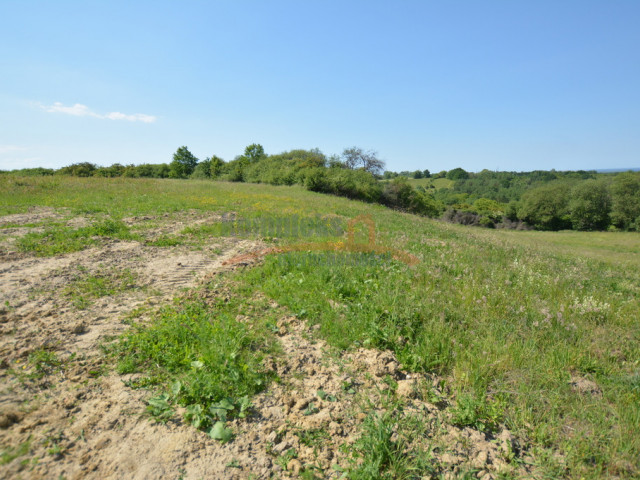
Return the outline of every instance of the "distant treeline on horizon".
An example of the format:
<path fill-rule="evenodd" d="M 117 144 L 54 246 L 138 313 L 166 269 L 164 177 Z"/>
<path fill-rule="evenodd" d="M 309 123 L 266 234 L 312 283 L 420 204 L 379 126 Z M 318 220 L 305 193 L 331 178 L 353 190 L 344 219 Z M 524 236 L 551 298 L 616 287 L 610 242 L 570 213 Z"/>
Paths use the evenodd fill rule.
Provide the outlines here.
<path fill-rule="evenodd" d="M 185 146 L 178 148 L 170 163 L 132 165 L 114 164 L 104 168 L 86 161 L 57 169 L 31 168 L 0 172 L 6 176 L 51 176 L 197 179 L 282 185 L 300 185 L 312 191 L 342 196 L 362 201 L 379 203 L 392 208 L 460 224 L 493 228 L 556 230 L 611 230 L 640 231 L 640 168 L 599 170 L 510 172 L 485 170 L 475 173 L 459 168 L 432 174 L 428 169 L 402 172 L 384 171 L 384 163 L 372 152 L 353 147 L 345 149 L 341 156 L 325 156 L 320 150 L 294 150 L 269 156 L 258 143 L 247 146 L 244 153 L 228 163 L 216 156 L 199 161 Z"/>

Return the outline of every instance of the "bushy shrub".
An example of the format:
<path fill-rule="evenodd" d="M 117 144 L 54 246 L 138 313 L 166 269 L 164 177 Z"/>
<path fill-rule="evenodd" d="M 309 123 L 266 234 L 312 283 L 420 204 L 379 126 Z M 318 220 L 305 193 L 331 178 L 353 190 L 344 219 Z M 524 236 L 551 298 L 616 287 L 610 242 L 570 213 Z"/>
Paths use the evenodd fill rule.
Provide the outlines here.
<path fill-rule="evenodd" d="M 624 230 L 635 230 L 640 231 L 640 174 L 627 172 L 619 174 L 615 177 L 611 186 L 612 209 L 611 214 L 612 223 L 617 227 Z"/>
<path fill-rule="evenodd" d="M 98 167 L 94 164 L 87 162 L 82 162 L 63 167 L 56 171 L 56 174 L 63 175 L 67 175 L 79 177 L 88 177 L 92 176 L 94 172 Z"/>
<path fill-rule="evenodd" d="M 610 222 L 609 216 L 611 208 L 611 203 L 609 193 L 605 184 L 595 180 L 585 180 L 574 187 L 571 191 L 571 197 L 568 206 L 572 223 L 575 230 L 602 230 L 606 229 Z"/>
<path fill-rule="evenodd" d="M 518 211 L 519 218 L 534 226 L 536 229 L 545 230 L 559 230 L 571 228 L 571 220 L 568 207 L 571 185 L 563 182 L 558 182 L 541 186 L 528 191 L 523 195 L 520 209 Z"/>
<path fill-rule="evenodd" d="M 162 164 L 141 164 L 136 166 L 132 165 L 126 166 L 121 176 L 131 178 L 168 178 L 170 170 L 168 164 L 164 163 Z"/>
<path fill-rule="evenodd" d="M 211 178 L 211 159 L 205 159 L 197 164 L 190 177 L 196 179 L 206 179 Z"/>
<path fill-rule="evenodd" d="M 124 173 L 127 167 L 124 166 L 118 163 L 116 163 L 108 167 L 102 167 L 98 168 L 93 172 L 93 176 L 111 178 L 123 176 Z"/>
<path fill-rule="evenodd" d="M 413 188 L 404 177 L 398 177 L 386 184 L 382 193 L 382 202 L 388 206 L 431 217 L 438 217 L 442 212 L 444 206 L 435 200 L 432 195 L 423 190 L 418 190 Z"/>
<path fill-rule="evenodd" d="M 499 229 L 524 230 L 533 230 L 533 228 L 525 222 L 515 219 L 511 219 L 505 215 L 501 221 L 494 226 Z"/>
<path fill-rule="evenodd" d="M 452 223 L 456 223 L 469 226 L 479 226 L 482 218 L 481 216 L 475 213 L 469 211 L 459 210 L 452 208 L 448 208 L 444 213 L 442 218 L 446 221 Z"/>
<path fill-rule="evenodd" d="M 469 178 L 469 173 L 463 169 L 459 167 L 453 169 L 446 173 L 446 178 L 447 178 L 451 180 L 456 180 L 465 179 Z"/>
<path fill-rule="evenodd" d="M 473 205 L 475 212 L 491 221 L 493 228 L 493 224 L 501 219 L 505 213 L 505 208 L 499 203 L 494 200 L 489 199 L 485 198 L 480 198 L 475 201 Z"/>

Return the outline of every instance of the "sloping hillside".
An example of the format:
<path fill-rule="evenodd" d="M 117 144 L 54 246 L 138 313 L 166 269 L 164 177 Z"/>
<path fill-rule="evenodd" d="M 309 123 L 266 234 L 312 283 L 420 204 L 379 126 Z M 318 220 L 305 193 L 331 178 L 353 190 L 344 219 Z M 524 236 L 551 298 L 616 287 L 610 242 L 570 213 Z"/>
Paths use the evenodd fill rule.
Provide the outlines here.
<path fill-rule="evenodd" d="M 640 235 L 617 233 L 498 232 L 454 226 L 373 205 L 287 187 L 203 181 L 44 177 L 0 177 L 0 246 L 1 322 L 0 460 L 9 478 L 497 478 L 629 478 L 640 474 L 640 374 L 639 269 L 625 267 L 637 263 Z"/>

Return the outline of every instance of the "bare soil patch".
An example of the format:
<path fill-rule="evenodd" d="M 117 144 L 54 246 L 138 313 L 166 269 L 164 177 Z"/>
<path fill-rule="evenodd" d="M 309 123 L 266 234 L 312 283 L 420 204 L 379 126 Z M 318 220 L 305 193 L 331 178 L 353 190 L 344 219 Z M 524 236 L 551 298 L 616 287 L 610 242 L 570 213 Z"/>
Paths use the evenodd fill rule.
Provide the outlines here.
<path fill-rule="evenodd" d="M 491 479 L 501 472 L 514 476 L 527 476 L 527 471 L 511 461 L 519 444 L 506 429 L 493 437 L 473 429 L 452 427 L 448 407 L 453 403 L 439 387 L 439 379 L 405 373 L 391 352 L 361 349 L 346 353 L 336 351 L 314 336 L 314 329 L 282 309 L 278 335 L 285 355 L 269 358 L 265 367 L 276 371 L 281 380 L 253 399 L 253 414 L 248 418 L 229 422 L 236 438 L 227 444 L 219 443 L 176 417 L 166 424 L 157 424 L 143 413 L 148 391 L 131 389 L 126 384 L 136 376 L 119 376 L 110 370 L 100 345 L 128 328 L 125 320 L 132 311 L 151 311 L 219 272 L 239 266 L 230 260 L 264 247 L 260 242 L 237 239 L 215 239 L 197 251 L 183 246 L 157 248 L 130 241 L 109 241 L 100 247 L 51 258 L 36 258 L 7 250 L 0 264 L 0 438 L 4 478 L 98 478 L 189 478 L 243 479 L 298 478 L 306 471 L 307 478 L 342 478 L 346 469 L 357 466 L 356 444 L 369 417 L 391 413 L 421 425 L 420 434 L 406 440 L 407 447 L 429 451 L 437 472 L 449 478 L 470 470 L 478 478 Z M 127 271 L 134 280 L 131 286 L 111 295 L 94 298 L 80 310 L 70 286 L 87 278 Z M 216 221 L 193 213 L 181 224 L 158 223 L 156 234 L 176 233 L 188 223 Z M 2 217 L 3 222 L 33 224 L 38 218 L 56 216 L 57 212 L 40 210 L 20 216 Z M 126 219 L 132 227 L 143 222 L 159 222 L 155 217 Z M 33 355 L 42 356 L 41 370 L 33 369 Z M 24 230 L 15 230 L 11 234 L 18 237 Z M 252 322 L 248 316 L 237 320 Z"/>

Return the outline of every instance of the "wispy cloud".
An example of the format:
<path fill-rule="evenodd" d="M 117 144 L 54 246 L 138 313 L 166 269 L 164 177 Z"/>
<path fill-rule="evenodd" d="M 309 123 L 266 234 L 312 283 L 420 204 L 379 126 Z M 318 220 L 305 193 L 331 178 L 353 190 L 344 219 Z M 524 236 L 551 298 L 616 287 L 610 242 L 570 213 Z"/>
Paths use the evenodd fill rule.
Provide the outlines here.
<path fill-rule="evenodd" d="M 143 114 L 133 114 L 129 115 L 118 112 L 112 112 L 105 115 L 104 117 L 112 120 L 116 120 L 139 121 L 145 123 L 152 123 L 156 121 L 156 117 L 151 115 Z"/>
<path fill-rule="evenodd" d="M 32 148 L 22 146 L 7 144 L 0 144 L 0 170 L 8 170 L 25 168 L 37 166 L 41 162 L 42 158 L 33 155 Z"/>
<path fill-rule="evenodd" d="M 52 105 L 48 106 L 44 105 L 40 105 L 41 108 L 50 113 L 60 113 L 82 117 L 90 117 L 113 120 L 122 120 L 134 122 L 152 123 L 156 121 L 157 117 L 150 115 L 137 113 L 135 114 L 126 114 L 119 112 L 110 112 L 105 114 L 101 114 L 93 111 L 87 106 L 82 104 L 77 103 L 72 106 L 65 106 L 60 102 L 56 102 Z"/>
<path fill-rule="evenodd" d="M 15 152 L 24 151 L 27 149 L 24 147 L 13 145 L 4 145 L 0 144 L 0 154 L 15 153 Z"/>

